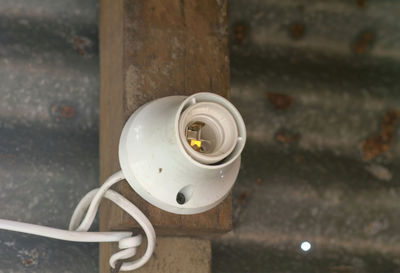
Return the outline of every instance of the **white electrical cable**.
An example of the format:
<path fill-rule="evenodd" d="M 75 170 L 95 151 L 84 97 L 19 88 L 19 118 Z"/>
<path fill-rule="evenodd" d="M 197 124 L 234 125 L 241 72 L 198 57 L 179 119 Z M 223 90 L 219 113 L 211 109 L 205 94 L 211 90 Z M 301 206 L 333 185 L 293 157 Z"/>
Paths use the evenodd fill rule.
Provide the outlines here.
<path fill-rule="evenodd" d="M 147 217 L 134 205 L 128 200 L 118 193 L 109 189 L 114 184 L 124 179 L 124 175 L 119 171 L 108 178 L 101 187 L 93 190 L 86 194 L 78 204 L 71 218 L 69 230 L 63 230 L 42 226 L 0 219 L 0 229 L 26 233 L 46 237 L 68 241 L 81 242 L 119 242 L 120 251 L 111 256 L 109 262 L 111 267 L 115 268 L 117 262 L 123 260 L 132 258 L 136 253 L 137 247 L 142 243 L 142 235 L 133 236 L 131 232 L 88 232 L 89 229 L 93 222 L 102 198 L 104 197 L 112 201 L 135 219 L 143 229 L 147 238 L 147 248 L 145 254 L 140 258 L 131 262 L 123 262 L 120 271 L 127 271 L 134 270 L 144 265 L 151 257 L 155 247 L 156 237 L 154 229 Z"/>

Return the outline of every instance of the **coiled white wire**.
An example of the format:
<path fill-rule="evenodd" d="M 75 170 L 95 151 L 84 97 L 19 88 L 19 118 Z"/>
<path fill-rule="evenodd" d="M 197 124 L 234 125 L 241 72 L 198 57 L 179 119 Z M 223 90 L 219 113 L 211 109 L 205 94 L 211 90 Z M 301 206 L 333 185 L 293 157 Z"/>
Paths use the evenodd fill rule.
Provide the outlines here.
<path fill-rule="evenodd" d="M 143 229 L 147 238 L 147 247 L 146 251 L 142 257 L 132 262 L 123 262 L 120 271 L 127 271 L 134 270 L 144 265 L 151 257 L 155 247 L 156 237 L 154 229 L 147 217 L 134 205 L 128 200 L 118 193 L 108 188 L 125 178 L 120 170 L 108 178 L 101 187 L 93 190 L 86 194 L 78 204 L 71 218 L 69 230 L 64 230 L 13 221 L 0 219 L 0 229 L 26 233 L 62 240 L 80 242 L 119 242 L 120 251 L 112 255 L 109 261 L 111 267 L 115 268 L 117 262 L 123 260 L 132 258 L 136 254 L 137 248 L 142 243 L 142 235 L 133 236 L 131 232 L 88 232 L 94 220 L 102 198 L 104 197 L 112 201 L 135 219 Z"/>

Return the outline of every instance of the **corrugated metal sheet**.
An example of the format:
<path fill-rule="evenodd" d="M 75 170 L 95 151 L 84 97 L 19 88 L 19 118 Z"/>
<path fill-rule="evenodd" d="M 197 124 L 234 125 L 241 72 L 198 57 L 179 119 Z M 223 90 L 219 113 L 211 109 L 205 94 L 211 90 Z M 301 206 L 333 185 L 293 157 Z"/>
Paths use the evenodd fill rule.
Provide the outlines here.
<path fill-rule="evenodd" d="M 232 0 L 229 5 L 232 76 L 232 99 L 244 116 L 248 128 L 249 140 L 243 156 L 243 165 L 234 193 L 234 231 L 213 242 L 213 272 L 339 272 L 400 272 L 400 174 L 398 170 L 400 153 L 400 134 L 396 121 L 400 107 L 399 79 L 400 33 L 400 2 L 374 0 L 340 1 Z M 83 194 L 98 184 L 98 103 L 99 85 L 97 1 L 0 0 L 0 217 L 66 228 L 74 206 Z M 0 272 L 97 272 L 97 244 L 74 244 L 0 231 Z M 308 240 L 313 247 L 307 252 L 301 251 L 300 244 Z"/>

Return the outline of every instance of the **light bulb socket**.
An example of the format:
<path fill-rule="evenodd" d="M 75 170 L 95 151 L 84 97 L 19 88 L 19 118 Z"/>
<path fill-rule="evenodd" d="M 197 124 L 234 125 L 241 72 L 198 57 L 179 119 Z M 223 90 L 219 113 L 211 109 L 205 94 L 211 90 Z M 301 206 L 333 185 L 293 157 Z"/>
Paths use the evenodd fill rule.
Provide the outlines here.
<path fill-rule="evenodd" d="M 237 109 L 227 99 L 212 93 L 198 93 L 188 97 L 180 96 L 166 97 L 152 101 L 138 109 L 129 119 L 125 125 L 120 138 L 119 153 L 120 165 L 126 179 L 135 191 L 143 198 L 152 204 L 164 210 L 179 214 L 191 214 L 203 212 L 219 204 L 229 193 L 236 179 L 240 165 L 240 155 L 244 147 L 246 139 L 246 132 L 243 120 Z M 202 152 L 194 150 L 188 141 L 186 131 L 193 122 L 201 122 L 205 124 L 199 137 L 210 143 L 209 149 Z"/>

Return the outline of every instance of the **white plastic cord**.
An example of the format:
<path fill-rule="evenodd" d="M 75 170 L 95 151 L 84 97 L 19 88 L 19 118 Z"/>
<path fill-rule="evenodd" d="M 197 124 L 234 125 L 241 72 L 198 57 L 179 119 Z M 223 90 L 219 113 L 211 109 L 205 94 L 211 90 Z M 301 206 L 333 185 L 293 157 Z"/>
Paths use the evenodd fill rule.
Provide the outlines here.
<path fill-rule="evenodd" d="M 123 260 L 129 259 L 135 256 L 137 248 L 142 242 L 142 235 L 133 236 L 131 232 L 88 232 L 93 222 L 102 198 L 104 197 L 112 201 L 135 219 L 143 229 L 147 238 L 147 247 L 146 251 L 142 257 L 132 262 L 123 262 L 120 271 L 127 271 L 134 270 L 144 265 L 151 257 L 155 247 L 156 237 L 154 229 L 147 217 L 134 205 L 128 200 L 118 193 L 108 188 L 125 178 L 120 170 L 108 178 L 101 187 L 93 190 L 86 194 L 78 204 L 71 218 L 69 230 L 63 230 L 42 226 L 0 219 L 0 229 L 26 233 L 46 237 L 68 241 L 81 242 L 119 242 L 120 251 L 111 256 L 109 262 L 111 267 L 115 268 L 117 262 Z"/>

